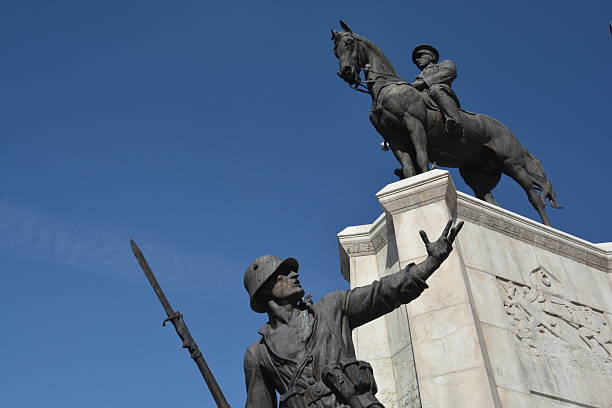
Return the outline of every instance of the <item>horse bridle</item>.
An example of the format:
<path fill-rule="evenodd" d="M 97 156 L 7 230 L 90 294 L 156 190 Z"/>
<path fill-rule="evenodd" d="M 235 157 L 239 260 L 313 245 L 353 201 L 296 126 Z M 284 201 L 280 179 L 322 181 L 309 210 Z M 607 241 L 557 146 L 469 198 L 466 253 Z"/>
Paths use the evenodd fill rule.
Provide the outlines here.
<path fill-rule="evenodd" d="M 361 64 L 360 56 L 357 45 L 353 44 L 353 49 L 349 58 L 350 62 L 355 62 L 359 69 L 364 71 L 370 72 L 381 75 L 398 79 L 403 79 L 392 74 L 382 72 L 374 71 L 369 68 L 369 64 Z M 356 91 L 364 93 L 371 94 L 368 88 L 368 84 L 379 82 L 384 82 L 388 80 L 362 80 L 357 74 L 357 83 L 353 85 L 348 84 L 350 88 Z M 354 42 L 358 42 L 363 43 L 361 39 L 355 36 L 352 32 L 348 31 L 341 32 L 342 36 L 348 35 Z M 342 77 L 339 71 L 337 75 L 342 78 Z M 341 39 L 339 37 L 337 41 Z M 336 41 L 335 47 L 337 45 Z"/>
<path fill-rule="evenodd" d="M 345 31 L 338 34 L 342 37 L 349 36 L 352 41 L 353 48 L 349 57 L 349 61 L 357 66 L 360 71 L 363 66 L 361 63 L 357 45 L 354 43 L 360 41 L 360 39 L 354 36 L 352 32 Z M 350 88 L 356 91 L 364 93 L 370 93 L 366 86 L 361 79 L 358 73 L 357 78 L 357 82 L 353 85 L 347 82 Z M 338 38 L 335 43 L 334 49 L 335 48 L 341 38 Z M 337 72 L 337 75 L 344 80 L 340 72 Z M 361 86 L 363 89 L 358 88 Z"/>

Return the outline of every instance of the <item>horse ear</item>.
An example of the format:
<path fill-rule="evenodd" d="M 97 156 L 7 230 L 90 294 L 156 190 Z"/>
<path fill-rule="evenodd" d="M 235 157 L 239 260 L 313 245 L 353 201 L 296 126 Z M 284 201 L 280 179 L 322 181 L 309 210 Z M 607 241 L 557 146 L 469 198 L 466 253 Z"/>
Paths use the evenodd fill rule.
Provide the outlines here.
<path fill-rule="evenodd" d="M 331 32 L 332 36 L 331 39 L 334 40 L 335 40 L 335 38 L 338 33 L 336 30 L 332 29 Z"/>
<path fill-rule="evenodd" d="M 344 21 L 340 20 L 339 22 L 342 28 L 346 31 L 352 33 L 352 31 L 351 29 Z"/>

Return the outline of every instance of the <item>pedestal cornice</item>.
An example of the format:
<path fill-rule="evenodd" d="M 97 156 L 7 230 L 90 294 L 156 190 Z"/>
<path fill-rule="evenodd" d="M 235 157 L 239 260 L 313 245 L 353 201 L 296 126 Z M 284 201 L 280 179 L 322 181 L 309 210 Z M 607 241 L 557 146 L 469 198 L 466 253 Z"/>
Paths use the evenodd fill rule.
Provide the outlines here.
<path fill-rule="evenodd" d="M 451 213 L 454 217 L 456 210 L 456 201 L 457 193 L 453 182 L 448 171 L 435 169 L 419 175 L 390 184 L 379 191 L 376 196 L 380 203 L 386 211 L 393 215 L 432 203 L 443 200 L 445 200 Z"/>
<path fill-rule="evenodd" d="M 612 244 L 608 243 L 600 244 L 595 244 L 568 234 L 525 217 L 475 198 L 463 193 L 457 192 L 457 216 L 460 218 L 538 247 L 548 250 L 557 254 L 609 273 L 612 262 Z"/>

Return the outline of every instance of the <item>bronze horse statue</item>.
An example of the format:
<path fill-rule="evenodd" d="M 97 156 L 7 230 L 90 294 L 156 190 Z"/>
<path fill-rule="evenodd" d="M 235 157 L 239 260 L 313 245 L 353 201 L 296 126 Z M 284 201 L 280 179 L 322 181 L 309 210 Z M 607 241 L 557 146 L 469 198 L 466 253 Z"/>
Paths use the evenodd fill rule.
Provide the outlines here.
<path fill-rule="evenodd" d="M 490 191 L 499 183 L 502 172 L 514 179 L 525 191 L 531 204 L 539 214 L 544 225 L 551 225 L 545 210 L 546 198 L 554 208 L 562 208 L 557 204 L 555 190 L 547 178 L 540 161 L 521 145 L 510 129 L 494 118 L 461 110 L 460 113 L 465 132 L 463 140 L 447 135 L 441 112 L 417 90 L 398 76 L 391 63 L 374 43 L 354 33 L 344 22 L 340 22 L 344 31 L 331 30 L 334 43 L 334 53 L 339 61 L 339 76 L 355 89 L 365 84 L 373 102 L 369 119 L 402 166 L 394 172 L 402 179 L 428 171 L 430 161 L 444 167 L 458 168 L 462 177 L 478 198 L 487 202 L 498 205 Z M 360 79 L 361 70 L 365 75 L 365 82 Z"/>

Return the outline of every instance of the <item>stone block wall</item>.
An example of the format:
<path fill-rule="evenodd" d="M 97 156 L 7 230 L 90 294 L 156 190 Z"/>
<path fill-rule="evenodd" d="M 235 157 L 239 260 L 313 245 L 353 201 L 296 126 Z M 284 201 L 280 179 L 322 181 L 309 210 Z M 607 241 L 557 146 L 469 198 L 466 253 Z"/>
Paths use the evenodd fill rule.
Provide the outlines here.
<path fill-rule="evenodd" d="M 353 334 L 358 357 L 372 362 L 379 387 L 379 396 L 387 408 L 415 407 L 523 407 L 527 408 L 580 407 L 612 407 L 612 243 L 593 244 L 456 191 L 448 172 L 435 170 L 386 186 L 376 195 L 385 211 L 374 223 L 347 228 L 338 234 L 343 275 L 353 287 L 365 285 L 427 256 L 418 231 L 424 229 L 432 240 L 438 236 L 450 218 L 466 222 L 455 243 L 455 249 L 440 269 L 427 281 L 430 287 L 420 298 L 384 317 L 356 329 Z"/>

